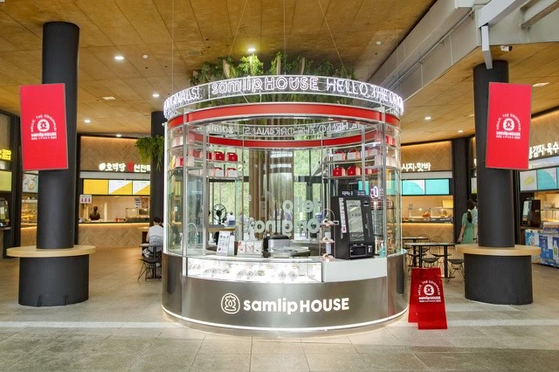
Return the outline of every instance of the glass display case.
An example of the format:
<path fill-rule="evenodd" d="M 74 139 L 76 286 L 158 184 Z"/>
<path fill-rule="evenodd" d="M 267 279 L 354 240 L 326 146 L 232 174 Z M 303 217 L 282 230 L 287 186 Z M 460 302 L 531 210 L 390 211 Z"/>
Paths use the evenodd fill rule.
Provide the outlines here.
<path fill-rule="evenodd" d="M 453 208 L 433 207 L 408 207 L 407 213 L 407 217 L 403 218 L 403 221 L 408 222 L 453 222 Z"/>
<path fill-rule="evenodd" d="M 21 221 L 22 225 L 29 225 L 27 224 L 35 225 L 37 222 L 37 198 L 28 198 L 22 199 L 22 204 Z"/>
<path fill-rule="evenodd" d="M 317 259 L 273 259 L 241 258 L 210 256 L 188 258 L 187 271 L 187 277 L 214 279 L 239 282 L 284 283 L 298 283 L 321 282 L 321 262 Z"/>
<path fill-rule="evenodd" d="M 323 177 L 327 194 L 326 201 L 330 197 L 344 194 L 369 195 L 371 199 L 371 214 L 375 240 L 375 254 L 382 255 L 397 253 L 401 252 L 401 240 L 400 219 L 401 203 L 400 180 L 400 128 L 380 123 L 374 129 L 372 140 L 365 140 L 364 128 L 359 128 L 357 135 L 363 136 L 363 143 L 359 146 L 351 146 L 326 149 L 323 159 Z"/>

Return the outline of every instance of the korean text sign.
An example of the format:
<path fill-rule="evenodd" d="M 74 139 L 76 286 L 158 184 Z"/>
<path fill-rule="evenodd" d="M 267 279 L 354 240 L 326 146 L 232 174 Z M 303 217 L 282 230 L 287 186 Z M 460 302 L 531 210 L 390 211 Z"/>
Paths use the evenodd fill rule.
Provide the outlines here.
<path fill-rule="evenodd" d="M 486 168 L 495 168 L 523 170 L 528 169 L 530 121 L 531 117 L 531 101 L 532 87 L 528 85 L 497 83 L 491 82 L 489 86 L 489 100 L 487 130 L 486 159 Z"/>
<path fill-rule="evenodd" d="M 20 90 L 21 112 L 21 126 L 23 170 L 45 170 L 68 169 L 65 97 L 65 84 L 46 84 L 41 85 L 21 86 Z"/>

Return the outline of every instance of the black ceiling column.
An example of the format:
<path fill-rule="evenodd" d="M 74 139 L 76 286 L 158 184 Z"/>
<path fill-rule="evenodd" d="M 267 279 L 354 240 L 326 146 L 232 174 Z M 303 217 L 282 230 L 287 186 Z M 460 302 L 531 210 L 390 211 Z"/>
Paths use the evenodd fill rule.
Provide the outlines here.
<path fill-rule="evenodd" d="M 49 22 L 44 25 L 43 34 L 42 75 L 42 84 L 65 83 L 65 95 L 68 161 L 68 169 L 63 170 L 39 171 L 37 237 L 37 248 L 70 248 L 74 246 L 75 225 L 76 183 L 76 147 L 77 85 L 79 29 L 75 24 L 63 22 Z"/>
<path fill-rule="evenodd" d="M 478 242 L 480 246 L 495 247 L 513 247 L 515 243 L 513 171 L 504 169 L 490 169 L 486 167 L 487 120 L 489 97 L 489 82 L 495 82 L 508 83 L 508 61 L 493 61 L 493 69 L 487 69 L 484 63 L 474 68 L 474 96 L 475 118 L 476 149 L 477 163 L 478 207 Z"/>
<path fill-rule="evenodd" d="M 158 170 L 154 157 L 152 159 L 150 175 L 150 221 L 156 216 L 164 219 L 163 213 L 164 191 L 164 174 L 166 165 L 164 163 Z M 164 137 L 165 133 L 163 123 L 167 122 L 162 111 L 157 111 L 151 113 L 151 135 L 154 136 L 159 135 Z"/>

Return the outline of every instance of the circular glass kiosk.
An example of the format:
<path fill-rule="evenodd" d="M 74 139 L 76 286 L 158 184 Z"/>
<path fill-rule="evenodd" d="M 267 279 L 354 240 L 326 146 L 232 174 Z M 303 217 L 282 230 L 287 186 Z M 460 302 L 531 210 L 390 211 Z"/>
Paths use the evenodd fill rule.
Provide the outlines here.
<path fill-rule="evenodd" d="M 211 326 L 240 329 L 296 332 L 339 329 L 369 325 L 393 319 L 406 312 L 408 297 L 401 240 L 400 143 L 399 117 L 403 109 L 402 99 L 390 91 L 370 84 L 339 78 L 308 76 L 257 76 L 214 82 L 189 88 L 173 95 L 165 103 L 165 114 L 168 120 L 166 133 L 167 195 L 165 206 L 166 237 L 163 259 L 163 309 L 170 314 L 187 321 Z"/>

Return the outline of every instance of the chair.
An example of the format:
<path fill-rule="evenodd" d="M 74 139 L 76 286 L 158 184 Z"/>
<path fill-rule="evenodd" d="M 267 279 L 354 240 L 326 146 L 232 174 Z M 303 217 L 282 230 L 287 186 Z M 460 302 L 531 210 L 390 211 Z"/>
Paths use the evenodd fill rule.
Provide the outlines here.
<path fill-rule="evenodd" d="M 447 281 L 454 277 L 454 274 L 457 270 L 462 276 L 462 278 L 465 278 L 464 262 L 464 258 L 462 253 L 458 253 L 456 249 L 454 249 L 454 251 L 451 256 L 450 254 L 448 259 L 449 260 L 447 260 L 449 264 L 449 276 L 447 279 Z"/>
<path fill-rule="evenodd" d="M 162 243 L 152 245 L 148 245 L 144 250 L 144 255 L 141 260 L 142 263 L 139 275 L 137 281 L 143 276 L 146 283 L 149 275 L 149 279 L 161 278 L 161 276 L 157 274 L 157 268 L 161 267 L 162 247 Z"/>

